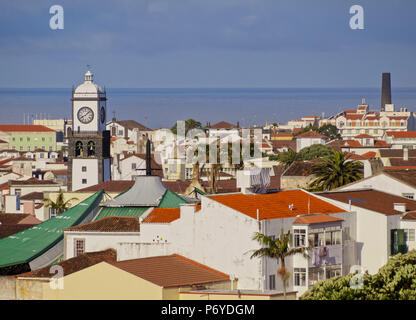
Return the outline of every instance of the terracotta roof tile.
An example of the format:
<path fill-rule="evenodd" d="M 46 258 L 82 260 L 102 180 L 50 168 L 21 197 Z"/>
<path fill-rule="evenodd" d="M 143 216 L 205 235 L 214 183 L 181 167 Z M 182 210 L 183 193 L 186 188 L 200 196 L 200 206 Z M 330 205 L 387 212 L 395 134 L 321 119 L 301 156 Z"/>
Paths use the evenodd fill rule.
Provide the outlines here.
<path fill-rule="evenodd" d="M 106 232 L 140 232 L 140 225 L 139 221 L 137 217 L 117 217 L 109 216 L 111 217 L 106 217 L 99 220 L 65 229 L 63 231 L 83 231 Z"/>
<path fill-rule="evenodd" d="M 402 218 L 404 220 L 416 220 L 416 211 L 412 211 L 414 212 L 409 212 L 405 214 Z"/>
<path fill-rule="evenodd" d="M 357 138 L 370 138 L 374 139 L 374 137 L 368 134 L 360 134 L 354 137 Z"/>
<path fill-rule="evenodd" d="M 397 139 L 398 138 L 416 138 L 416 131 L 388 131 L 385 133 L 389 136 L 392 136 Z"/>
<path fill-rule="evenodd" d="M 343 221 L 343 219 L 338 218 L 331 216 L 327 214 L 312 214 L 310 215 L 306 215 L 300 216 L 292 223 L 295 224 L 307 224 L 307 225 L 319 223 L 323 223 L 334 222 Z"/>
<path fill-rule="evenodd" d="M 180 218 L 180 208 L 154 208 L 150 214 L 143 220 L 143 223 L 169 223 Z"/>
<path fill-rule="evenodd" d="M 85 253 L 78 256 L 61 262 L 57 264 L 63 268 L 64 276 L 74 273 L 104 261 L 107 262 L 112 263 L 116 262 L 116 250 L 112 249 L 108 249 L 108 250 L 96 252 Z M 50 273 L 50 266 L 49 266 L 27 273 L 21 274 L 16 277 L 29 277 L 40 278 L 50 278 L 54 275 Z"/>
<path fill-rule="evenodd" d="M 233 129 L 238 127 L 234 125 L 225 121 L 220 121 L 222 122 L 219 122 L 210 126 L 209 127 L 209 128 L 214 129 Z"/>
<path fill-rule="evenodd" d="M 175 287 L 188 286 L 211 283 L 224 282 L 229 280 L 229 276 L 221 272 L 179 255 L 175 254 L 174 255 L 154 257 L 137 259 L 117 262 L 111 262 L 112 265 L 118 268 L 130 273 L 164 288 Z"/>
<path fill-rule="evenodd" d="M 40 125 L 0 125 L 0 131 L 9 132 L 55 132 L 55 131 L 44 126 Z"/>
<path fill-rule="evenodd" d="M 351 205 L 378 212 L 382 214 L 389 215 L 401 214 L 403 213 L 394 209 L 394 203 L 406 203 L 407 208 L 412 211 L 416 209 L 416 201 L 383 192 L 376 190 L 358 190 L 354 191 L 344 191 L 336 192 L 320 193 L 321 196 L 331 199 L 343 202 L 348 204 L 351 199 Z"/>
<path fill-rule="evenodd" d="M 308 206 L 309 208 L 309 213 L 335 213 L 344 212 L 346 211 L 314 196 L 302 190 L 290 190 L 286 191 L 282 191 L 266 194 L 257 194 L 253 195 L 237 194 L 214 196 L 209 197 L 209 198 L 255 219 L 257 218 L 257 210 L 259 210 L 259 220 L 272 219 L 295 217 L 300 214 L 308 213 Z M 293 204 L 292 210 L 288 207 Z"/>
<path fill-rule="evenodd" d="M 134 185 L 134 181 L 120 180 L 109 180 L 102 183 L 85 188 L 77 191 L 78 192 L 96 192 L 100 190 L 104 190 L 106 192 L 123 192 L 130 188 Z"/>
<path fill-rule="evenodd" d="M 329 138 L 323 135 L 318 133 L 318 132 L 311 130 L 309 131 L 308 131 L 295 137 L 296 139 L 303 138 L 316 138 L 327 139 Z"/>
<path fill-rule="evenodd" d="M 47 180 L 39 180 L 35 178 L 31 178 L 27 180 L 12 180 L 11 179 L 10 184 L 14 186 L 19 185 L 58 185 L 55 182 Z"/>
<path fill-rule="evenodd" d="M 43 193 L 44 192 L 34 192 L 30 193 L 20 197 L 21 200 L 42 200 L 44 198 Z"/>

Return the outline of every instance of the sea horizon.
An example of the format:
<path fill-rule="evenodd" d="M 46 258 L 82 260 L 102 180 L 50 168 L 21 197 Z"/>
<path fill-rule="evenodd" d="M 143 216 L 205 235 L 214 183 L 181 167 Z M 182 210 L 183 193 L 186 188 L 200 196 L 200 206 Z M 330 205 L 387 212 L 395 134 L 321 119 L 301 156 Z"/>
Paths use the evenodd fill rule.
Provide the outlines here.
<path fill-rule="evenodd" d="M 326 116 L 334 115 L 343 110 L 356 108 L 364 97 L 371 110 L 380 110 L 381 89 L 376 87 L 334 87 L 330 88 L 320 87 L 307 87 L 303 88 L 287 87 L 236 87 L 224 88 L 204 87 L 182 88 L 127 88 L 105 87 L 107 95 L 107 119 L 111 119 L 115 115 L 118 120 L 135 120 L 153 129 L 173 126 L 176 121 L 193 118 L 205 126 L 207 122 L 214 123 L 220 121 L 227 121 L 233 123 L 239 122 L 241 126 L 263 125 L 267 122 L 272 123 L 282 123 L 309 115 Z M 39 118 L 71 118 L 71 96 L 72 88 L 0 88 L 0 124 L 12 123 L 16 124 L 23 123 L 24 114 Z M 410 87 L 393 87 L 392 92 L 392 101 L 398 109 L 404 107 L 411 111 L 416 111 L 416 88 Z"/>

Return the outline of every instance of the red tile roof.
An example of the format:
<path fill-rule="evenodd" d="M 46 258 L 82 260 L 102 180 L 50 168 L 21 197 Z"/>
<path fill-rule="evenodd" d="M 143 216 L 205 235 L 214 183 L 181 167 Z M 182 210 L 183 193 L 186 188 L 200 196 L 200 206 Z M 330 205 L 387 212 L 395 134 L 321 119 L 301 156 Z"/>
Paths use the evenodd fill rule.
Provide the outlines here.
<path fill-rule="evenodd" d="M 318 132 L 311 130 L 297 136 L 296 135 L 296 139 L 303 138 L 316 138 L 327 139 L 329 138 L 323 135 L 318 133 Z"/>
<path fill-rule="evenodd" d="M 237 128 L 236 126 L 232 124 L 225 121 L 222 121 L 215 124 L 209 126 L 209 128 L 214 129 L 230 129 Z"/>
<path fill-rule="evenodd" d="M 180 208 L 154 208 L 150 214 L 143 220 L 143 223 L 169 223 L 180 218 Z"/>
<path fill-rule="evenodd" d="M 324 197 L 335 200 L 345 203 L 349 203 L 350 199 L 352 205 L 377 212 L 386 215 L 390 215 L 401 214 L 403 213 L 394 209 L 394 203 L 405 203 L 408 209 L 412 211 L 416 209 L 416 201 L 408 199 L 387 193 L 381 191 L 373 190 L 357 190 L 353 191 L 345 191 L 322 193 L 318 194 Z"/>
<path fill-rule="evenodd" d="M 58 185 L 55 182 L 47 180 L 39 180 L 35 178 L 31 178 L 27 180 L 12 180 L 11 179 L 10 184 L 14 186 L 19 185 Z"/>
<path fill-rule="evenodd" d="M 385 133 L 389 136 L 392 136 L 397 139 L 398 138 L 416 138 L 416 131 L 387 131 L 387 133 Z"/>
<path fill-rule="evenodd" d="M 361 155 L 363 157 L 367 159 L 374 159 L 376 156 L 376 152 L 374 152 L 370 151 L 370 152 L 365 153 Z"/>
<path fill-rule="evenodd" d="M 85 253 L 78 256 L 61 262 L 57 264 L 63 268 L 64 276 L 74 273 L 99 263 L 105 261 L 109 263 L 116 263 L 116 250 L 112 249 L 108 249 L 108 250 L 96 252 Z M 54 275 L 50 273 L 51 265 L 28 273 L 21 274 L 16 277 L 35 278 L 50 278 Z"/>
<path fill-rule="evenodd" d="M 374 144 L 375 147 L 390 147 L 390 143 L 389 145 L 386 141 L 382 140 L 376 140 Z"/>
<path fill-rule="evenodd" d="M 119 180 L 109 180 L 102 183 L 85 188 L 77 191 L 78 192 L 96 192 L 100 190 L 104 190 L 106 192 L 123 192 L 130 188 L 134 185 L 135 181 Z"/>
<path fill-rule="evenodd" d="M 0 131 L 9 132 L 55 132 L 55 131 L 51 129 L 41 125 L 0 125 Z"/>
<path fill-rule="evenodd" d="M 106 217 L 99 220 L 84 224 L 75 226 L 70 228 L 64 229 L 64 231 L 83 231 L 106 232 L 140 232 L 140 225 L 139 221 L 137 217 L 117 217 L 109 216 L 111 217 Z"/>
<path fill-rule="evenodd" d="M 374 140 L 374 137 L 370 135 L 366 134 L 360 134 L 354 137 L 357 138 L 373 138 Z"/>
<path fill-rule="evenodd" d="M 109 263 L 114 266 L 125 271 L 164 288 L 196 285 L 229 281 L 229 276 L 223 273 L 197 262 L 176 254 L 173 255 L 145 258 Z"/>
<path fill-rule="evenodd" d="M 246 194 L 235 194 L 215 196 L 210 196 L 209 198 L 255 219 L 257 218 L 257 209 L 259 212 L 259 220 L 295 217 L 300 214 L 307 214 L 309 206 L 309 213 L 334 213 L 345 212 L 344 210 L 314 196 L 302 190 L 289 190 L 287 191 L 282 191 L 266 194 L 244 195 Z M 293 209 L 288 208 L 293 203 Z"/>
<path fill-rule="evenodd" d="M 292 223 L 295 224 L 307 224 L 307 225 L 319 223 L 323 223 L 334 222 L 343 221 L 343 219 L 338 218 L 331 216 L 327 214 L 312 214 L 310 215 L 306 215 L 300 216 Z"/>
<path fill-rule="evenodd" d="M 412 211 L 414 212 L 409 212 L 405 214 L 402 218 L 404 220 L 416 220 L 416 211 Z"/>

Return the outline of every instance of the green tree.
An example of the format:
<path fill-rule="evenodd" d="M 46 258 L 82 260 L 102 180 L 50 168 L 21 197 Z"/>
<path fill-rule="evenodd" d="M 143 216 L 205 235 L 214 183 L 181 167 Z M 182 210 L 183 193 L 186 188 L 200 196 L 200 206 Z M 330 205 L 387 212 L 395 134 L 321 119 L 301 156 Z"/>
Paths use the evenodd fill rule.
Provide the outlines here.
<path fill-rule="evenodd" d="M 44 198 L 43 201 L 45 203 L 45 207 L 54 209 L 55 210 L 57 214 L 59 214 L 65 211 L 71 207 L 71 205 L 70 205 L 72 201 L 76 201 L 79 199 L 75 198 L 72 198 L 66 201 L 64 199 L 64 194 L 62 190 L 60 190 L 57 197 L 55 201 L 54 201 L 50 199 Z"/>
<path fill-rule="evenodd" d="M 291 248 L 289 243 L 290 241 L 290 230 L 285 234 L 282 227 L 280 238 L 273 239 L 269 236 L 267 236 L 261 233 L 255 233 L 253 240 L 257 240 L 262 247 L 259 249 L 254 251 L 250 258 L 259 257 L 266 257 L 276 259 L 280 262 L 281 268 L 277 271 L 277 275 L 281 278 L 283 286 L 283 290 L 285 299 L 286 299 L 286 292 L 287 282 L 290 277 L 290 272 L 286 268 L 285 263 L 285 259 L 290 256 L 297 254 L 301 254 L 307 257 L 307 253 L 310 247 L 299 247 Z"/>
<path fill-rule="evenodd" d="M 338 130 L 337 127 L 331 124 L 325 124 L 317 129 L 317 132 L 328 137 L 331 140 L 337 140 L 341 139 L 341 135 L 340 135 Z"/>
<path fill-rule="evenodd" d="M 299 298 L 302 300 L 416 300 L 416 250 L 412 250 L 405 254 L 398 254 L 389 259 L 386 265 L 379 269 L 378 273 L 374 275 L 370 275 L 366 273 L 360 275 L 356 273 L 345 276 L 339 276 L 326 280 L 319 281 Z M 358 276 L 362 277 L 362 288 L 355 288 L 351 286 L 351 279 Z"/>
<path fill-rule="evenodd" d="M 189 130 L 196 129 L 201 129 L 203 128 L 201 124 L 201 123 L 193 119 L 188 119 L 186 120 L 185 121 L 185 135 L 187 134 Z M 175 124 L 171 129 L 171 131 L 175 134 L 177 134 L 177 123 L 175 123 Z"/>
<path fill-rule="evenodd" d="M 312 171 L 317 177 L 310 185 L 311 190 L 318 191 L 328 191 L 334 189 L 361 179 L 362 177 L 361 171 L 363 166 L 361 162 L 357 161 L 349 161 L 348 158 L 347 153 L 333 150 L 331 155 L 322 159 L 313 166 Z"/>
<path fill-rule="evenodd" d="M 290 149 L 286 152 L 282 152 L 277 155 L 277 160 L 283 164 L 286 167 L 290 166 L 292 163 L 298 160 L 298 154 L 294 151 L 291 149 Z"/>
<path fill-rule="evenodd" d="M 316 144 L 309 147 L 304 148 L 300 151 L 298 152 L 297 159 L 299 161 L 307 161 L 312 160 L 318 158 L 326 157 L 331 155 L 334 149 L 328 146 L 319 144 Z"/>
<path fill-rule="evenodd" d="M 301 134 L 305 133 L 309 131 L 314 131 L 321 134 L 326 136 L 327 137 L 331 140 L 336 140 L 341 139 L 341 135 L 340 135 L 338 130 L 337 127 L 331 124 L 326 124 L 320 127 L 312 126 L 306 127 L 301 130 L 293 136 L 295 137 Z"/>

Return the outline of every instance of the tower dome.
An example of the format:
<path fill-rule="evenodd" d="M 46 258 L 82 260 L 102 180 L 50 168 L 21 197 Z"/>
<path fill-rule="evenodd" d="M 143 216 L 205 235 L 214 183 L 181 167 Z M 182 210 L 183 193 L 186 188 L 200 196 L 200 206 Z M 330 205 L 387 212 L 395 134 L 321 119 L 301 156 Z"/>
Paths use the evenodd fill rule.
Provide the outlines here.
<path fill-rule="evenodd" d="M 100 86 L 99 86 L 93 82 L 93 75 L 89 69 L 85 74 L 84 83 L 83 83 L 76 88 L 74 92 L 76 94 L 89 94 L 98 95 L 104 93 Z"/>

